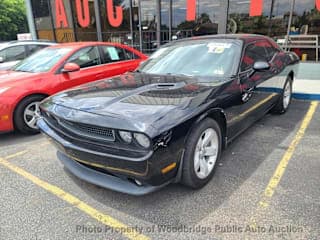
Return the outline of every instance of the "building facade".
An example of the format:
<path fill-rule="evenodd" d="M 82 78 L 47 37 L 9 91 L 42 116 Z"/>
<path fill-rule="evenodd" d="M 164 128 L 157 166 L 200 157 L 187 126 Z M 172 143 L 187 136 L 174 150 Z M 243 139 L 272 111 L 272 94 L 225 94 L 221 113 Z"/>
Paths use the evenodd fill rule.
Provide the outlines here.
<path fill-rule="evenodd" d="M 298 33 L 302 32 L 310 34 L 320 35 L 320 0 L 251 0 L 247 1 L 229 0 L 28 0 L 31 4 L 37 38 L 54 40 L 58 42 L 81 41 L 109 41 L 126 43 L 146 52 L 152 51 L 160 45 L 175 39 L 206 34 L 227 33 L 254 33 L 268 35 L 273 37 L 282 36 L 287 33 L 289 20 L 291 16 L 291 30 Z"/>

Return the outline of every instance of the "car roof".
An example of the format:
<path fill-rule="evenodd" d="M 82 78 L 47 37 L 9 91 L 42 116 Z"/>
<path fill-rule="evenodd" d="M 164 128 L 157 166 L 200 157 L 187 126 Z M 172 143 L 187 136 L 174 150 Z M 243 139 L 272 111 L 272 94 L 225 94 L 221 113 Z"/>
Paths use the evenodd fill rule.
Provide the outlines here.
<path fill-rule="evenodd" d="M 46 40 L 13 40 L 15 41 L 4 42 L 0 43 L 0 49 L 2 49 L 13 46 L 28 45 L 45 45 L 49 46 L 56 45 L 57 43 Z"/>
<path fill-rule="evenodd" d="M 108 45 L 123 46 L 123 45 L 119 43 L 103 42 L 96 42 L 93 41 L 89 42 L 75 42 L 61 43 L 57 45 L 49 47 L 52 48 L 58 48 L 67 47 L 77 49 L 75 48 L 80 48 L 88 46 L 97 45 Z"/>
<path fill-rule="evenodd" d="M 269 40 L 270 38 L 266 36 L 254 34 L 219 34 L 215 35 L 210 35 L 200 36 L 182 39 L 177 41 L 180 42 L 184 42 L 202 40 L 223 39 L 238 40 L 240 40 L 246 43 L 245 44 L 259 40 Z"/>

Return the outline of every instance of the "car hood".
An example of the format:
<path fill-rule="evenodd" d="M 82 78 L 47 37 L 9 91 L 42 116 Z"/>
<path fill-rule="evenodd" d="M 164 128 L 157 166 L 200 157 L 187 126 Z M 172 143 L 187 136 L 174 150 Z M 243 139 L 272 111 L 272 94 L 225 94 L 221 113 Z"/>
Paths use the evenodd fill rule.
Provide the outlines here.
<path fill-rule="evenodd" d="M 41 76 L 41 73 L 20 72 L 15 71 L 8 70 L 6 71 L 0 71 L 0 86 L 12 86 L 17 84 L 20 85 L 22 80 L 29 80 Z"/>
<path fill-rule="evenodd" d="M 216 93 L 218 86 L 222 85 L 221 81 L 212 81 L 210 84 L 200 83 L 198 79 L 190 77 L 165 76 L 137 73 L 129 73 L 109 79 L 102 80 L 87 84 L 71 90 L 63 92 L 51 97 L 41 106 L 55 110 L 56 114 L 66 113 L 63 117 L 75 121 L 80 121 L 89 124 L 104 125 L 109 126 L 114 125 L 118 128 L 144 132 L 150 127 L 157 128 L 170 128 L 170 125 L 174 124 L 188 117 L 188 113 L 194 111 L 195 109 L 199 110 L 199 106 L 207 104 L 213 100 L 212 95 Z M 71 109 L 72 111 L 61 110 L 63 109 Z"/>

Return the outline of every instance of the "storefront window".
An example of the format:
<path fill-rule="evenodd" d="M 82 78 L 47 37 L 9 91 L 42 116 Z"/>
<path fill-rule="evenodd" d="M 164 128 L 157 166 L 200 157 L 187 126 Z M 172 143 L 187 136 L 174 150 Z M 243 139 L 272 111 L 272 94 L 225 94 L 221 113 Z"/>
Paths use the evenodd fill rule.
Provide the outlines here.
<path fill-rule="evenodd" d="M 64 6 L 61 6 L 65 14 L 67 23 L 65 26 L 61 24 L 63 26 L 57 26 L 57 19 L 56 0 L 50 0 L 51 13 L 52 15 L 54 30 L 55 38 L 57 42 L 71 42 L 76 40 L 74 33 L 74 24 L 73 17 L 71 9 L 71 5 L 69 0 L 65 0 L 61 1 L 63 5 Z"/>
<path fill-rule="evenodd" d="M 75 37 L 77 41 L 97 41 L 96 22 L 95 14 L 94 9 L 94 2 L 93 0 L 89 0 L 89 11 L 90 19 L 89 24 L 87 27 L 83 27 L 79 24 L 76 7 L 76 1 L 63 0 L 66 2 L 69 2 L 66 7 L 67 9 L 70 5 L 71 9 L 70 9 L 72 16 L 72 20 L 74 24 Z"/>
<path fill-rule="evenodd" d="M 31 2 L 32 6 L 34 19 L 36 27 L 38 38 L 40 39 L 55 40 L 55 38 L 53 28 L 53 22 L 52 15 L 50 12 L 50 5 L 49 0 L 32 0 Z"/>
<path fill-rule="evenodd" d="M 313 0 L 296 0 L 295 6 L 294 8 L 292 26 L 292 32 L 307 34 L 313 34 L 320 35 L 320 13 L 315 7 L 315 1 Z M 281 12 L 281 8 L 284 7 L 279 4 L 278 5 L 275 9 L 280 12 L 284 14 L 284 17 L 287 21 L 289 12 L 284 12 L 286 13 Z"/>
<path fill-rule="evenodd" d="M 251 33 L 267 35 L 269 27 L 268 23 L 268 19 L 272 0 L 264 0 L 263 8 L 263 12 L 261 16 L 254 17 L 250 17 L 249 14 L 250 5 L 250 1 L 246 1 L 230 0 L 229 3 L 229 27 L 228 31 L 235 33 Z M 286 8 L 290 8 L 290 4 L 287 4 Z M 288 0 L 283 0 L 286 1 Z"/>
<path fill-rule="evenodd" d="M 186 21 L 186 0 L 172 0 L 172 7 L 171 11 L 172 17 L 172 27 L 173 35 L 177 38 L 181 38 L 188 37 L 196 35 L 215 34 L 218 32 L 218 27 L 219 17 L 221 17 L 219 13 L 221 9 L 220 0 L 197 0 L 196 16 L 196 20 L 192 21 Z M 162 0 L 162 26 L 169 26 L 169 18 L 170 10 L 169 8 L 170 4 L 170 0 Z"/>
<path fill-rule="evenodd" d="M 163 44 L 176 39 L 194 36 L 213 34 L 226 31 L 228 33 L 251 33 L 267 35 L 276 38 L 285 36 L 287 32 L 292 0 L 263 0 L 263 10 L 261 16 L 251 17 L 249 13 L 251 1 L 225 0 L 196 0 L 195 21 L 186 21 L 187 9 L 187 0 L 112 0 L 113 6 L 112 13 L 119 25 L 110 22 L 110 9 L 108 10 L 106 0 L 98 0 L 103 41 L 118 42 L 134 46 L 139 49 L 141 44 L 143 50 L 152 52 L 157 48 L 159 43 Z M 39 39 L 50 39 L 59 42 L 82 41 L 98 41 L 96 16 L 94 5 L 95 0 L 88 0 L 90 20 L 85 26 L 79 23 L 76 1 L 72 0 L 32 0 L 33 12 Z M 320 34 L 320 13 L 315 6 L 315 0 L 295 0 L 292 22 L 290 34 Z M 65 15 L 64 22 L 57 22 L 57 2 Z M 115 10 L 121 5 L 122 12 L 119 23 L 119 13 Z M 224 25 L 227 18 L 228 25 Z M 79 1 L 83 4 L 87 1 Z M 142 33 L 139 32 L 141 26 Z M 140 25 L 139 18 L 142 20 Z M 228 17 L 225 16 L 228 11 Z"/>
<path fill-rule="evenodd" d="M 285 35 L 287 32 L 292 0 L 264 0 L 263 8 L 263 12 L 261 16 L 253 17 L 249 16 L 249 8 L 250 1 L 244 1 L 230 0 L 229 5 L 229 24 L 231 24 L 234 32 L 242 33 L 254 33 L 266 35 L 273 37 Z M 320 12 L 315 7 L 315 0 L 296 0 L 293 13 L 291 33 L 296 34 L 304 33 L 311 34 L 320 34 Z"/>
<path fill-rule="evenodd" d="M 116 6 L 121 6 L 123 10 L 123 17 L 121 25 L 117 27 L 113 27 L 108 20 L 106 2 L 106 0 L 100 0 L 99 3 L 100 12 L 101 18 L 101 24 L 103 41 L 114 42 L 124 43 L 127 44 L 131 44 L 131 39 L 132 39 L 131 35 L 130 16 L 130 0 L 113 0 L 113 5 L 115 9 Z M 131 9 L 132 18 L 133 18 L 133 14 L 134 8 Z M 113 10 L 114 14 L 116 14 L 114 9 Z"/>
<path fill-rule="evenodd" d="M 147 0 L 141 0 L 141 12 L 142 26 L 142 30 L 156 30 L 156 7 L 156 1 L 158 0 L 153 1 Z"/>
<path fill-rule="evenodd" d="M 218 33 L 219 14 L 221 12 L 221 7 L 220 0 L 198 0 L 197 8 L 197 20 L 196 27 L 194 30 L 194 35 L 216 34 Z"/>

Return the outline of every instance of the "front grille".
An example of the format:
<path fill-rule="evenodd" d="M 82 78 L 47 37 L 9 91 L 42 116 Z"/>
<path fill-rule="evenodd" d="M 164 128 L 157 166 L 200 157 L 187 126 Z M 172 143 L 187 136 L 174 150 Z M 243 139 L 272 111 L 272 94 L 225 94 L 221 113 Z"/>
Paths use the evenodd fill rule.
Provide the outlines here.
<path fill-rule="evenodd" d="M 81 135 L 87 136 L 87 137 L 100 139 L 102 140 L 115 141 L 115 135 L 114 130 L 102 127 L 89 125 L 88 124 L 76 123 L 64 120 L 58 120 L 58 123 L 64 128 L 76 134 Z"/>
<path fill-rule="evenodd" d="M 74 122 L 59 118 L 59 117 L 49 114 L 45 113 L 46 114 L 43 114 L 47 122 L 54 126 L 59 128 L 59 126 L 64 130 L 74 135 L 84 137 L 95 140 L 110 141 L 115 141 L 115 131 L 112 129 L 107 128 L 98 126 L 88 125 L 90 124 L 78 123 Z"/>

